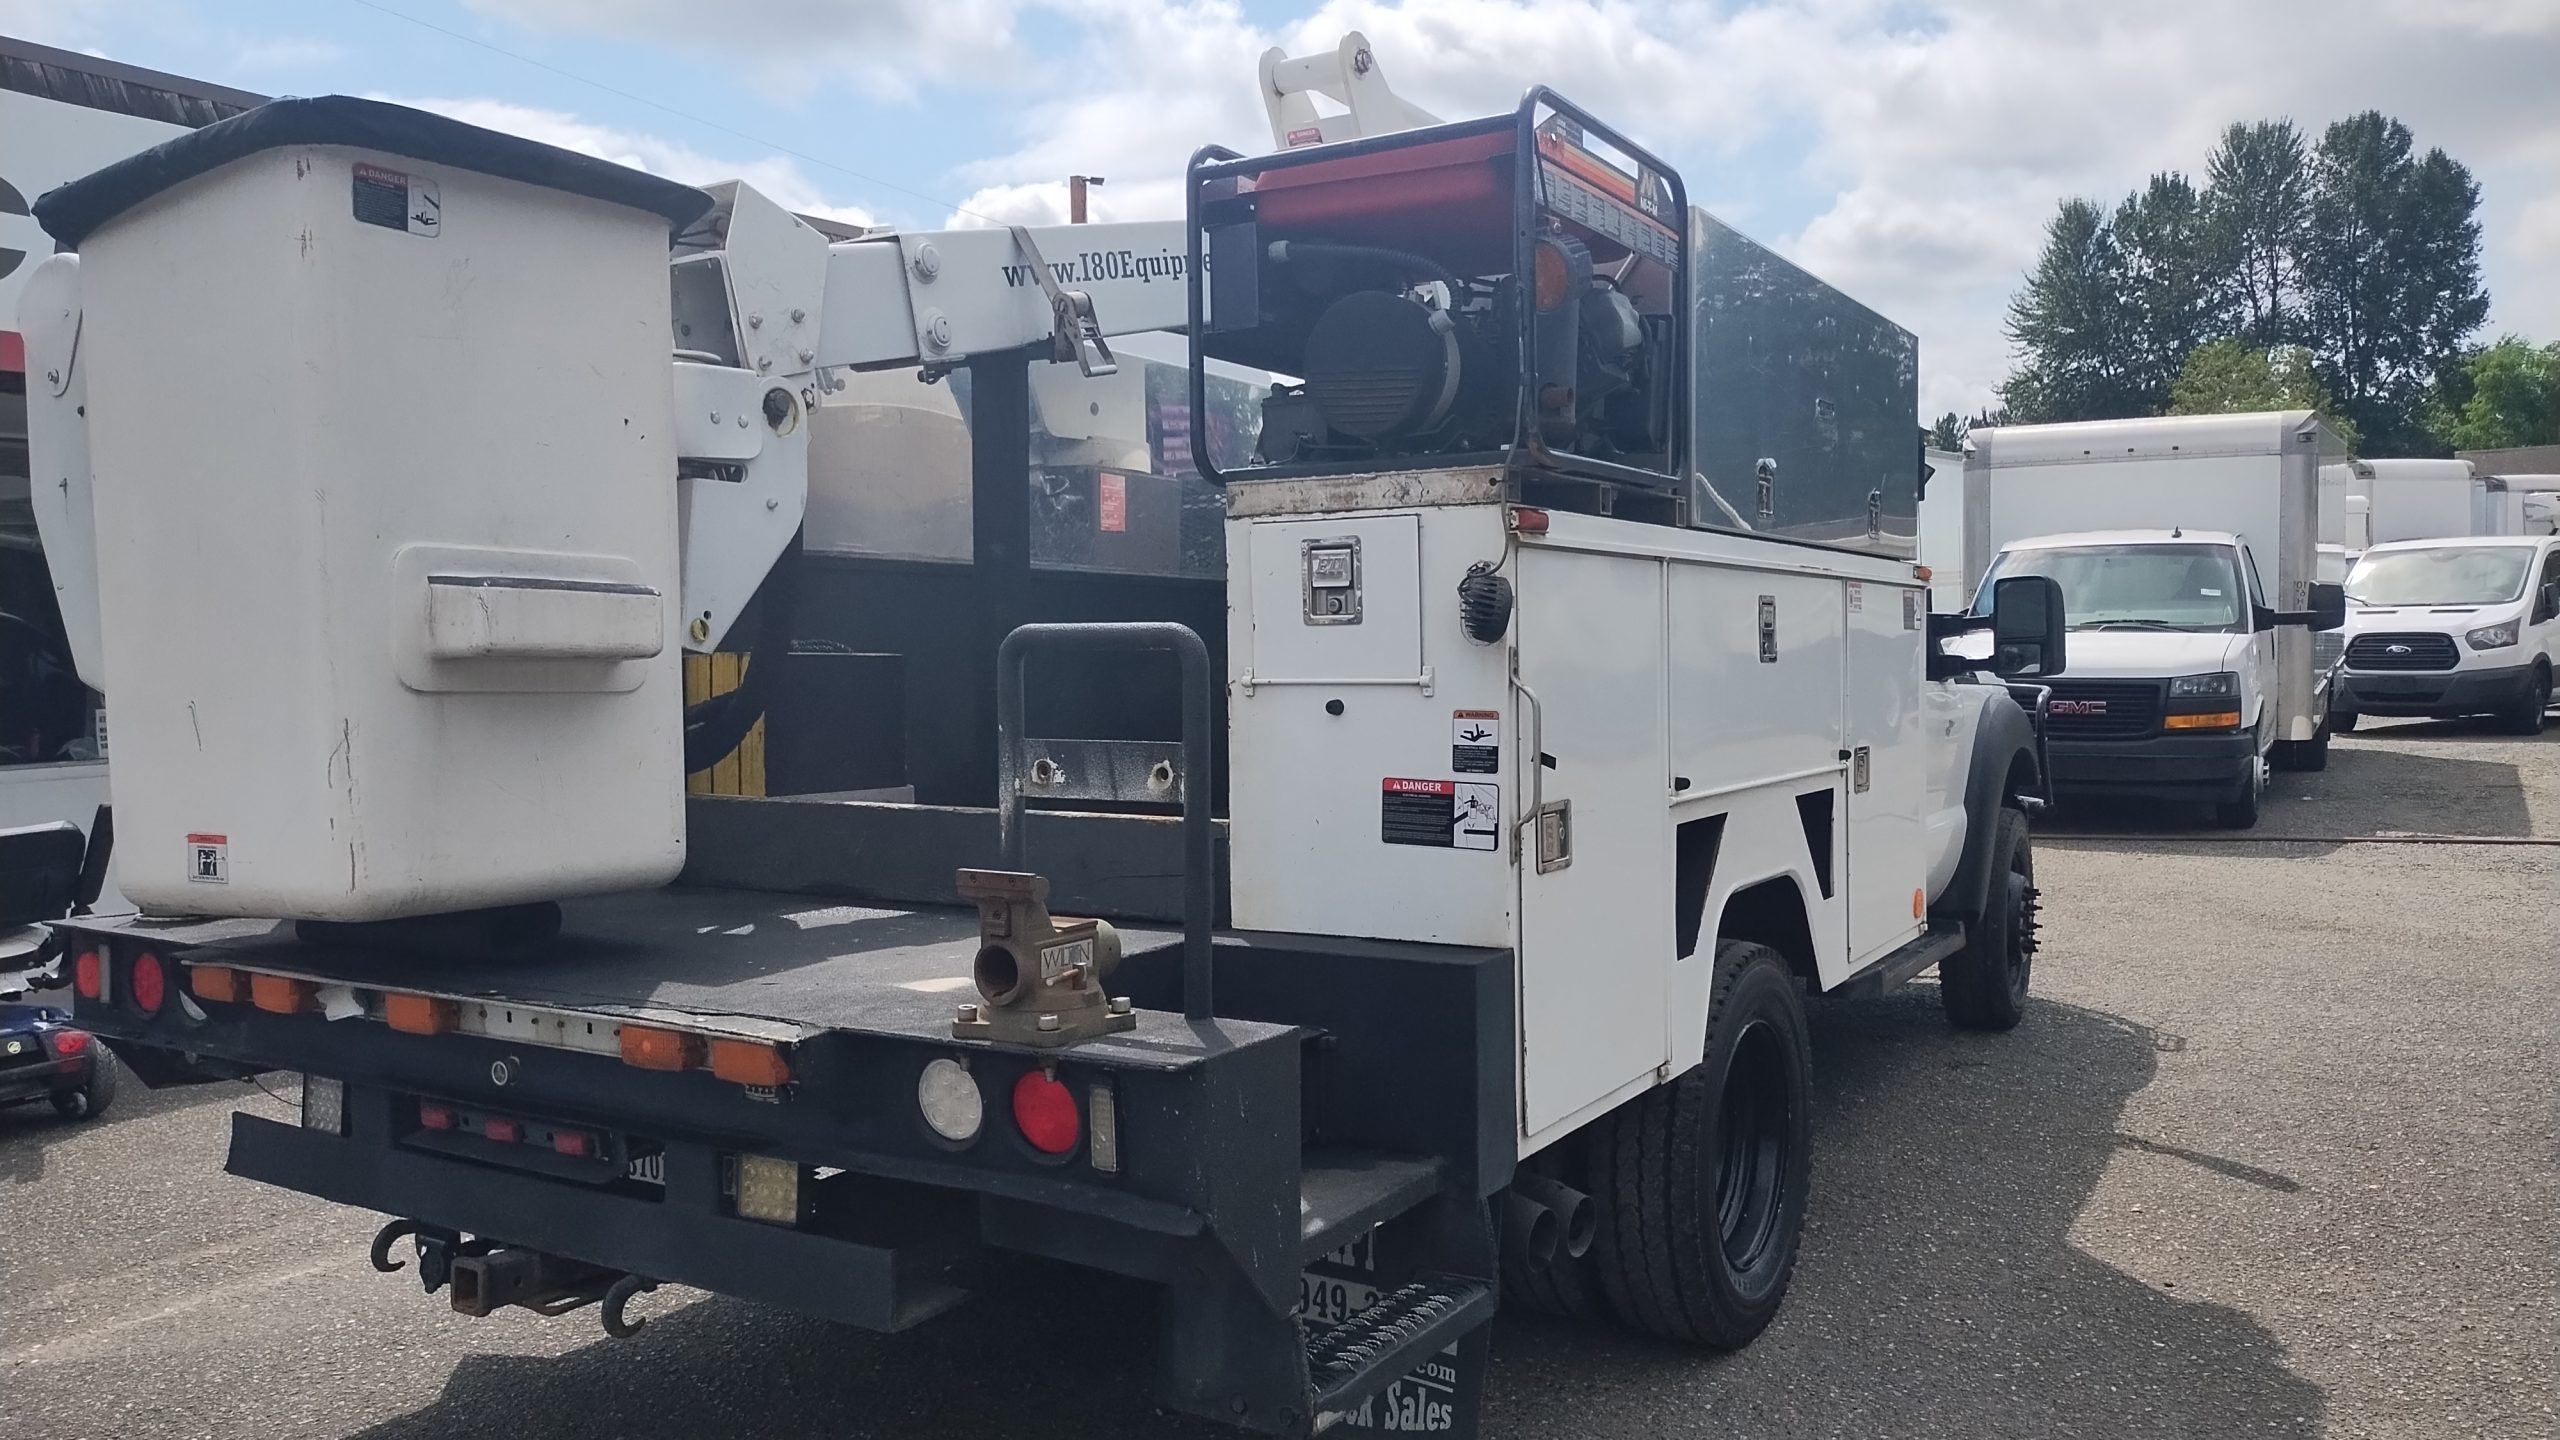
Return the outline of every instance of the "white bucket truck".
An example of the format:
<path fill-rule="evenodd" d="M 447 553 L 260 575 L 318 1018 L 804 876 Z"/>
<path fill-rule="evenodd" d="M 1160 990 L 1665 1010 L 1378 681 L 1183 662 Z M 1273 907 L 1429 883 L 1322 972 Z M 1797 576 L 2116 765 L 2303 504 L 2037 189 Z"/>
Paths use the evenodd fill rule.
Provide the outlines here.
<path fill-rule="evenodd" d="M 2070 676 L 2054 682 L 2048 716 L 2057 791 L 2204 801 L 2227 828 L 2252 827 L 2269 766 L 2318 770 L 2326 764 L 2330 676 L 2315 663 L 2311 631 L 2336 629 L 2343 621 L 2340 587 L 2316 579 L 2322 465 L 2343 462 L 2343 445 L 2316 414 L 2300 411 L 1976 429 L 1966 446 L 1966 553 L 1985 559 L 1969 579 L 1978 587 L 2024 573 L 2052 576 L 2063 589 L 2073 648 Z"/>

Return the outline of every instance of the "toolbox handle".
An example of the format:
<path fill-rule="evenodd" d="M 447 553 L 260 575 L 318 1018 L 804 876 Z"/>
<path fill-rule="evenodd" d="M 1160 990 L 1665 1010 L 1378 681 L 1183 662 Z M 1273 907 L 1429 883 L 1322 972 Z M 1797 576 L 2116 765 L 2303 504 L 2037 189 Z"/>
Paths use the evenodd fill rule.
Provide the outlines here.
<path fill-rule="evenodd" d="M 1210 809 L 1213 763 L 1211 720 L 1213 687 L 1208 651 L 1200 636 L 1187 626 L 1169 622 L 1028 623 L 1013 630 L 1000 645 L 997 664 L 999 844 L 1004 869 L 1025 872 L 1027 801 L 1022 783 L 1024 734 L 1024 665 L 1031 651 L 1171 651 L 1182 666 L 1183 754 L 1181 837 L 1183 856 L 1183 1000 L 1185 1017 L 1194 1021 L 1213 1019 L 1210 935 L 1214 909 L 1214 835 Z"/>

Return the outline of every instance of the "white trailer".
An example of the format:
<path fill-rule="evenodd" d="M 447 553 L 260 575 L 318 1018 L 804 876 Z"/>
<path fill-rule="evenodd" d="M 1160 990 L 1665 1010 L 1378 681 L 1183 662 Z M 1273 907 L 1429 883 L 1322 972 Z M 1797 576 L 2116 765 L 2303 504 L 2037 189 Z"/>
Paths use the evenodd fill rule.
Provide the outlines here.
<path fill-rule="evenodd" d="M 1930 448 L 1924 454 L 1923 462 L 1930 472 L 1920 497 L 1918 511 L 1918 552 L 1921 563 L 1930 571 L 1930 598 L 1933 611 L 1951 614 L 1964 610 L 1972 598 L 1964 545 L 1964 455 Z"/>
<path fill-rule="evenodd" d="M 2052 749 L 2060 790 L 2207 801 L 2227 826 L 2254 825 L 2268 765 L 2318 768 L 2325 764 L 2331 677 L 2307 631 L 2343 624 L 2339 587 L 2319 576 L 2324 478 L 2343 463 L 2343 446 L 2315 413 L 2303 411 L 1977 429 L 1968 438 L 1966 494 L 1967 555 L 1980 557 L 1973 576 L 2045 573 L 2061 581 L 2075 633 L 2072 676 L 2054 686 Z"/>

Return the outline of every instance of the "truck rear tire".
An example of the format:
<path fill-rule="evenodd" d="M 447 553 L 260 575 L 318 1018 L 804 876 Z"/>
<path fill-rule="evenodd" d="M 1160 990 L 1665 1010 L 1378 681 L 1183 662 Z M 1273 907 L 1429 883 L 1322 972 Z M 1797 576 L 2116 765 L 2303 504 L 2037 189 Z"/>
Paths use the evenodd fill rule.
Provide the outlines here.
<path fill-rule="evenodd" d="M 1755 942 L 1720 940 L 1702 1063 L 1676 1080 L 1656 1087 L 1593 1124 L 1587 1155 L 1601 1222 L 1588 1261 L 1612 1310 L 1630 1327 L 1664 1339 L 1724 1350 L 1746 1345 L 1770 1323 L 1786 1293 L 1797 1254 L 1810 1188 L 1810 1049 L 1800 982 L 1777 951 Z"/>
<path fill-rule="evenodd" d="M 1942 1009 L 1951 1023 L 1963 1029 L 2002 1031 L 2013 1029 L 2024 1015 L 2037 939 L 2038 894 L 2034 881 L 2032 846 L 2028 822 L 2021 810 L 2005 805 L 1999 810 L 1991 855 L 1993 867 L 1983 912 L 1969 925 L 1966 947 L 1939 964 Z"/>

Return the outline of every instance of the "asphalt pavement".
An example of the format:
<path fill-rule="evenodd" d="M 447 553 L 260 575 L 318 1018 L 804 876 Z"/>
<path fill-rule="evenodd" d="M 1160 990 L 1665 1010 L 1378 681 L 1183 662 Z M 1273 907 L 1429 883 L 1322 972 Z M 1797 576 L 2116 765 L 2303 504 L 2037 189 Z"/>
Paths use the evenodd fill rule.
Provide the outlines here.
<path fill-rule="evenodd" d="M 1497 1326 L 1487 1432 L 1495 1436 L 1992 1437 L 2551 1437 L 2560 1385 L 2560 1166 L 2554 1143 L 2560 1048 L 2560 733 L 2528 742 L 2457 725 L 2380 723 L 2338 743 L 2327 772 L 2281 776 L 2261 830 L 2237 839 L 2189 815 L 2066 811 L 2049 818 L 2037 856 L 2047 922 L 2032 1014 L 2006 1037 L 1948 1031 L 1927 981 L 1882 1000 L 1816 1007 L 1816 1192 L 1792 1295 L 1774 1328 L 1743 1353 L 1707 1357 L 1608 1330 L 1505 1317 Z M 893 1436 L 908 1439 L 1219 1434 L 1157 1414 L 1143 1399 L 1153 1324 L 1144 1290 L 1088 1280 L 986 1298 L 920 1330 L 884 1338 L 686 1291 L 650 1297 L 641 1336 L 609 1342 L 591 1316 L 465 1319 L 363 1261 L 377 1221 L 220 1174 L 230 1110 L 291 1115 L 289 1082 L 125 1093 L 101 1122 L 62 1124 L 44 1110 L 0 1113 L 0 1433 L 49 1437 Z"/>

